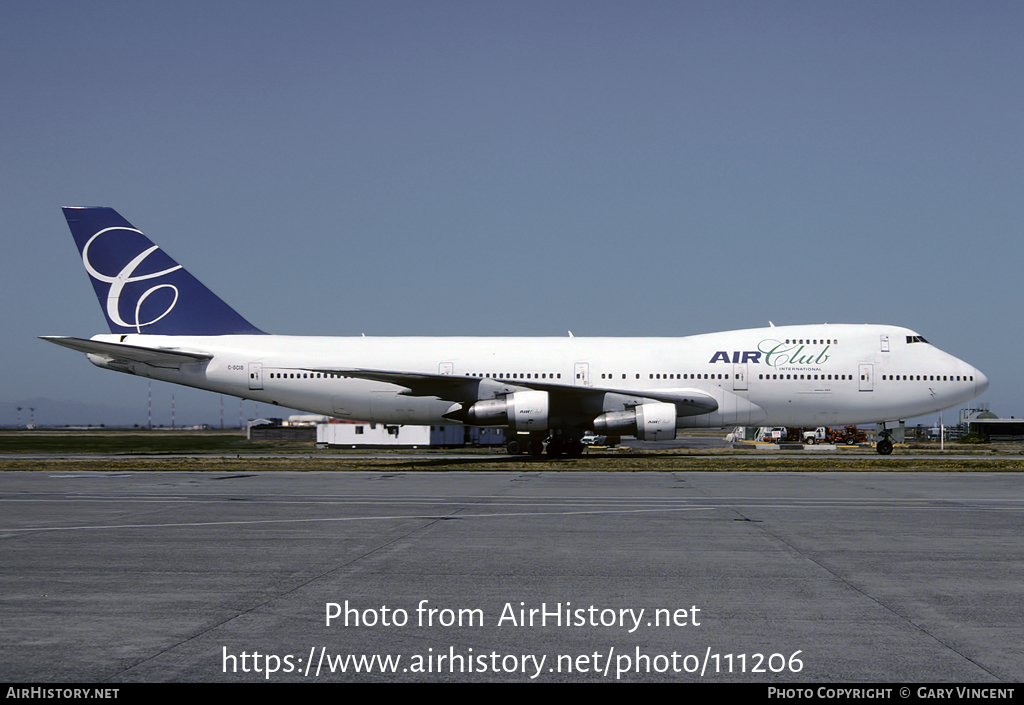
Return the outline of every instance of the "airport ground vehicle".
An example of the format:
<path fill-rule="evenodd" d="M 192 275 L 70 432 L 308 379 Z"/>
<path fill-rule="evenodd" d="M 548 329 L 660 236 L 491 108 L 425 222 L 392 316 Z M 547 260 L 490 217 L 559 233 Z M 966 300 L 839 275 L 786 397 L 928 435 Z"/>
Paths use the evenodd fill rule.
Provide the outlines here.
<path fill-rule="evenodd" d="M 866 431 L 852 425 L 841 428 L 836 428 L 820 426 L 816 427 L 763 427 L 758 429 L 755 437 L 758 442 L 771 443 L 798 443 L 809 445 L 824 443 L 853 445 L 867 441 Z"/>
<path fill-rule="evenodd" d="M 787 440 L 794 442 L 801 442 L 808 445 L 823 443 L 854 445 L 866 441 L 866 433 L 855 426 L 847 426 L 840 429 L 828 427 L 804 428 L 794 428 L 788 429 Z"/>

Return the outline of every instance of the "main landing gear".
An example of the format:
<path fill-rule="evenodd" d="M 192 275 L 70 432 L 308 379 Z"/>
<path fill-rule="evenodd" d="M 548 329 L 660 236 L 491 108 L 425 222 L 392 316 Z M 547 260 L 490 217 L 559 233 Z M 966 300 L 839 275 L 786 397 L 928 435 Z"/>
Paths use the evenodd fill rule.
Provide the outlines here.
<path fill-rule="evenodd" d="M 583 454 L 584 448 L 581 438 L 564 432 L 555 431 L 548 441 L 547 450 L 548 454 L 554 457 L 561 455 L 569 457 L 578 457 Z"/>
<path fill-rule="evenodd" d="M 552 457 L 564 456 L 569 457 L 578 457 L 582 455 L 585 448 L 579 435 L 564 431 L 557 430 L 549 432 L 531 433 L 528 440 L 513 437 L 507 444 L 506 450 L 511 455 L 526 453 L 538 458 L 543 455 L 546 449 L 547 454 Z"/>

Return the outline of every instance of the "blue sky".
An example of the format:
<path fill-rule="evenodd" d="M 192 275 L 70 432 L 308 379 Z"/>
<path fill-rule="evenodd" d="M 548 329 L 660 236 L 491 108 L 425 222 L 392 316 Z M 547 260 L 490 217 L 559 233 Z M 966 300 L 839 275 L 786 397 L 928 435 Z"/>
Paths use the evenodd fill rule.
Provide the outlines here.
<path fill-rule="evenodd" d="M 993 385 L 981 399 L 1001 416 L 1024 416 L 1019 364 L 1024 163 L 1024 4 L 1008 2 L 299 2 L 10 2 L 0 27 L 0 200 L 3 214 L 4 377 L 0 393 L 0 424 L 16 423 L 16 405 L 35 404 L 37 422 L 145 422 L 147 382 L 95 369 L 77 354 L 36 340 L 36 335 L 104 333 L 104 321 L 61 214 L 62 204 L 115 207 L 254 324 L 273 333 L 360 335 L 680 335 L 794 322 L 866 322 L 905 325 L 987 373 Z M 169 424 L 172 390 L 179 422 L 219 422 L 219 396 L 153 383 L 155 421 Z M 227 400 L 226 418 L 238 422 L 238 401 Z"/>

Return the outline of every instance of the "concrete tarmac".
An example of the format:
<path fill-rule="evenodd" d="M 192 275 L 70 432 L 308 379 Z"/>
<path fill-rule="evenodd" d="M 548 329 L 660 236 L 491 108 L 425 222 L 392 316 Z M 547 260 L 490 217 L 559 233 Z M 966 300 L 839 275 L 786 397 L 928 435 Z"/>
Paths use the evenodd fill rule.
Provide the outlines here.
<path fill-rule="evenodd" d="M 265 681 L 644 681 L 801 683 L 1019 682 L 1024 679 L 1024 540 L 1024 475 L 1011 473 L 382 473 L 7 473 L 0 474 L 0 680 L 10 682 Z"/>

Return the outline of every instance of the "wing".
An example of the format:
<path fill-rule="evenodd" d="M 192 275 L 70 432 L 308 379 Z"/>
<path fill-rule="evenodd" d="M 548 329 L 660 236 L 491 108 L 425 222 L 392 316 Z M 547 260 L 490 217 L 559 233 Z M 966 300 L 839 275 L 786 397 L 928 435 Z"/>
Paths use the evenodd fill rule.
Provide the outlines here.
<path fill-rule="evenodd" d="M 202 361 L 212 359 L 213 355 L 203 352 L 164 348 L 150 348 L 124 344 L 60 336 L 40 336 L 43 340 L 91 355 L 100 356 L 110 362 L 134 362 L 146 364 L 155 367 L 178 368 L 185 363 Z"/>
<path fill-rule="evenodd" d="M 428 373 L 417 373 L 345 368 L 308 368 L 314 372 L 337 374 L 348 377 L 389 383 L 404 387 L 407 391 L 400 393 L 410 396 L 431 396 L 458 403 L 468 404 L 528 389 L 547 392 L 553 396 L 582 401 L 593 400 L 598 402 L 607 395 L 616 395 L 616 401 L 627 407 L 654 401 L 675 404 L 677 416 L 695 416 L 717 411 L 718 403 L 714 397 L 700 390 L 687 388 L 652 390 L 625 390 L 616 388 L 586 387 L 525 379 L 506 380 Z"/>

